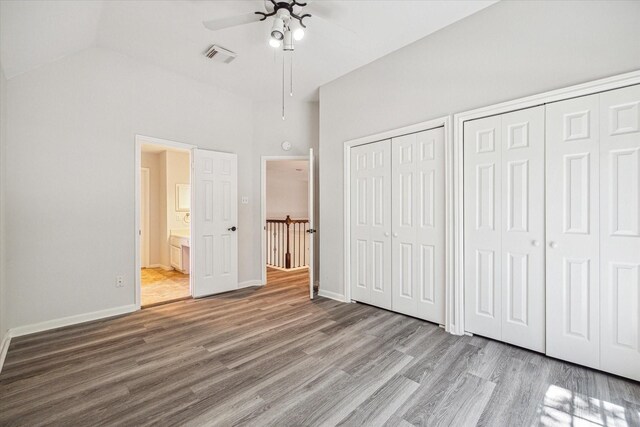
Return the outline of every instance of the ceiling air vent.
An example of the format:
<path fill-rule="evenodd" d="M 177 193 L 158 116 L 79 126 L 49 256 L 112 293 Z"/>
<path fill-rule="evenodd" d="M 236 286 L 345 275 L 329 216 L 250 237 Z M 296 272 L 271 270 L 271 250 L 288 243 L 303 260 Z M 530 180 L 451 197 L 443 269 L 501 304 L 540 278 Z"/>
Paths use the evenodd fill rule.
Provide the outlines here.
<path fill-rule="evenodd" d="M 219 62 L 225 63 L 227 64 L 231 62 L 237 57 L 236 53 L 217 45 L 213 45 L 205 52 L 205 56 L 214 61 Z"/>

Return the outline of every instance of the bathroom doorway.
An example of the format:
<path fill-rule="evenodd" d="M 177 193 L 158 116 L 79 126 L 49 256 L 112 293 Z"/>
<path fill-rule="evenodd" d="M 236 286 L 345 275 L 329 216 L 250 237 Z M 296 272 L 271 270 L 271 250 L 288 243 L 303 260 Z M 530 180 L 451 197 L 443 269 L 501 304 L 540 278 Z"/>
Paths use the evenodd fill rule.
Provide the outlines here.
<path fill-rule="evenodd" d="M 148 137 L 136 136 L 137 195 L 136 199 L 137 221 L 137 249 L 136 266 L 137 270 L 136 303 L 141 309 L 190 298 L 192 297 L 191 273 L 191 216 L 192 146 Z"/>

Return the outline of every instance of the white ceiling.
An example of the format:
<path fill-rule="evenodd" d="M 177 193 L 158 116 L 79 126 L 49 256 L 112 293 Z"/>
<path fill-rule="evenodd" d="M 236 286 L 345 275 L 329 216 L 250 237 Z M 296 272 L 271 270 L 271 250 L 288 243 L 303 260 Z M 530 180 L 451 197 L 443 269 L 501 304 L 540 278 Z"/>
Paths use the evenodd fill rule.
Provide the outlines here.
<path fill-rule="evenodd" d="M 272 160 L 267 162 L 266 166 L 267 178 L 271 177 L 275 178 L 300 181 L 308 181 L 308 160 Z"/>
<path fill-rule="evenodd" d="M 89 47 L 95 43 L 103 4 L 101 1 L 46 1 L 35 0 L 31 1 L 1 0 L 0 5 L 0 59 L 6 78 L 9 78 Z"/>
<path fill-rule="evenodd" d="M 281 89 L 282 53 L 268 46 L 269 21 L 211 32 L 202 26 L 203 21 L 263 10 L 263 0 L 225 1 L 152 1 L 138 0 L 116 1 L 51 1 L 0 1 L 0 58 L 7 78 L 94 44 L 118 51 L 259 101 L 278 99 Z M 294 93 L 297 100 L 316 100 L 319 86 L 438 30 L 492 4 L 495 0 L 449 1 L 344 1 L 317 1 L 315 7 L 321 8 L 328 20 L 314 16 L 305 21 L 308 27 L 305 38 L 297 43 L 294 55 Z M 215 63 L 201 55 L 214 42 L 239 54 L 232 64 Z"/>
<path fill-rule="evenodd" d="M 141 146 L 141 152 L 147 153 L 154 154 L 165 152 L 189 153 L 189 150 L 185 150 L 167 146 L 161 145 L 154 143 L 143 143 Z"/>

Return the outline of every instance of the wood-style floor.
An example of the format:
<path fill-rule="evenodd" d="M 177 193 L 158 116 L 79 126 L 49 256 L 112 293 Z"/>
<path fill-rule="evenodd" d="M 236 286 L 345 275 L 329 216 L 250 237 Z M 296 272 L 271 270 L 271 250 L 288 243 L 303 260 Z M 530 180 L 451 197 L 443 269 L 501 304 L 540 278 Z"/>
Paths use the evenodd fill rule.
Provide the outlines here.
<path fill-rule="evenodd" d="M 188 300 L 144 310 L 125 316 L 13 339 L 0 380 L 0 425 L 122 426 L 147 425 L 245 425 L 266 426 L 340 425 L 517 426 L 539 425 L 640 426 L 640 384 L 479 337 L 455 336 L 432 324 L 361 304 L 346 304 L 322 298 L 308 301 L 305 271 L 293 273 L 270 271 L 266 288 L 250 288 L 206 299 Z"/>
<path fill-rule="evenodd" d="M 191 296 L 190 290 L 189 275 L 175 270 L 165 270 L 161 268 L 143 268 L 141 271 L 141 304 L 143 308 L 166 302 L 179 300 L 187 298 Z"/>

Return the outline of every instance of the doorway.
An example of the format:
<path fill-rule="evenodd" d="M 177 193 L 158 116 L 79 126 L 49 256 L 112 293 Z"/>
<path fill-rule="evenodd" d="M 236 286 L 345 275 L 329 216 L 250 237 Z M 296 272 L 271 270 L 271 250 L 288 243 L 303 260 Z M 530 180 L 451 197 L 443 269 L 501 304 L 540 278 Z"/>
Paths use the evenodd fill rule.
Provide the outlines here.
<path fill-rule="evenodd" d="M 313 216 L 313 153 L 310 149 L 310 156 L 263 156 L 262 161 L 262 190 L 261 194 L 262 220 L 262 278 L 263 285 L 276 277 L 283 279 L 290 277 L 302 286 L 308 287 L 311 299 L 314 295 L 313 262 L 314 229 Z"/>
<path fill-rule="evenodd" d="M 190 146 L 154 138 L 136 137 L 136 147 L 138 159 L 138 186 L 139 195 L 136 199 L 136 207 L 139 213 L 137 228 L 138 240 L 136 304 L 143 308 L 191 298 L 192 294 L 191 277 L 191 189 L 192 174 Z"/>

